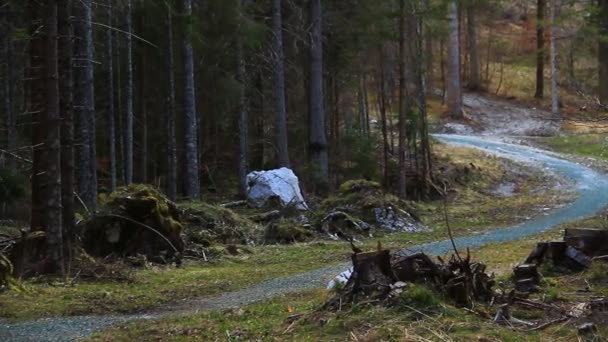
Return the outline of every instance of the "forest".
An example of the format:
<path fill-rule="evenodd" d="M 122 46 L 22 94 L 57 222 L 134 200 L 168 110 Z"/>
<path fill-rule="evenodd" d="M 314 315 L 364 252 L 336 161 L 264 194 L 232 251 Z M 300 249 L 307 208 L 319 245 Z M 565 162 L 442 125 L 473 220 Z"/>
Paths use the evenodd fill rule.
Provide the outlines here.
<path fill-rule="evenodd" d="M 608 338 L 608 134 L 608 0 L 0 0 L 0 341 L 212 341 L 321 340 L 334 341 L 602 341 Z"/>

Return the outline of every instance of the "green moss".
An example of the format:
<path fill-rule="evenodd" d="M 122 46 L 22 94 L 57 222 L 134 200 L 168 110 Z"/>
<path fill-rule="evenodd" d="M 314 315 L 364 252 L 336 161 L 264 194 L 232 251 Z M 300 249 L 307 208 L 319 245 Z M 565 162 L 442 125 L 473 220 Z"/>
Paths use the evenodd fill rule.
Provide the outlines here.
<path fill-rule="evenodd" d="M 122 187 L 100 200 L 102 204 L 100 211 L 88 219 L 85 225 L 83 241 L 85 250 L 93 255 L 103 257 L 112 253 L 122 256 L 141 254 L 151 257 L 158 256 L 160 251 L 166 250 L 169 256 L 174 256 L 183 251 L 184 246 L 181 236 L 183 226 L 180 221 L 180 212 L 174 203 L 169 200 L 159 191 L 152 186 L 139 184 L 133 184 L 126 187 Z"/>
<path fill-rule="evenodd" d="M 273 222 L 266 227 L 264 239 L 265 243 L 287 243 L 302 242 L 313 236 L 312 230 L 304 228 L 296 219 L 290 218 L 281 218 L 280 220 Z"/>
<path fill-rule="evenodd" d="M 178 205 L 184 211 L 187 224 L 187 235 L 202 236 L 211 242 L 230 243 L 246 243 L 259 241 L 263 236 L 263 230 L 260 226 L 246 217 L 228 208 L 223 207 L 219 205 L 203 202 L 185 202 Z"/>
<path fill-rule="evenodd" d="M 436 309 L 441 303 L 441 299 L 439 295 L 431 289 L 427 287 L 419 285 L 409 284 L 404 291 L 399 297 L 399 303 L 396 305 L 405 305 L 417 308 L 423 310 L 429 310 Z"/>
<path fill-rule="evenodd" d="M 339 192 L 343 194 L 368 190 L 380 190 L 381 188 L 380 183 L 374 181 L 370 181 L 363 179 L 357 179 L 351 180 L 345 182 L 341 184 L 339 188 Z"/>

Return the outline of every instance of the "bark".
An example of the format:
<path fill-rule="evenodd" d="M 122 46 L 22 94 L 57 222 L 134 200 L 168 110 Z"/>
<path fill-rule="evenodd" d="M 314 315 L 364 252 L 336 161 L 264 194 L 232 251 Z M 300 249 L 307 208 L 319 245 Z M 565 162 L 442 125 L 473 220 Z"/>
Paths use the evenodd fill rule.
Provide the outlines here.
<path fill-rule="evenodd" d="M 116 81 L 115 85 L 116 93 L 116 114 L 115 118 L 118 148 L 117 149 L 117 165 L 119 177 L 125 185 L 126 183 L 126 177 L 125 152 L 126 150 L 124 142 L 125 132 L 124 128 L 125 120 L 123 101 L 123 88 L 122 83 L 123 75 L 121 63 L 121 51 L 122 47 L 121 40 L 122 35 L 117 34 L 115 37 L 115 44 L 116 48 L 115 51 L 116 55 L 115 57 Z"/>
<path fill-rule="evenodd" d="M 139 177 L 137 177 L 137 181 L 142 184 L 146 184 L 148 181 L 148 111 L 147 104 L 148 100 L 146 96 L 147 72 L 148 74 L 147 65 L 147 56 L 142 46 L 138 51 L 138 55 L 139 61 L 136 65 L 138 85 L 137 87 L 138 95 L 136 98 L 139 105 L 136 110 L 140 115 L 138 122 L 137 120 L 138 127 L 137 131 L 140 131 L 140 140 L 138 152 L 140 158 L 139 173 Z M 145 16 L 143 12 L 143 1 L 138 2 L 139 7 L 136 15 L 137 19 L 137 24 L 135 29 L 139 32 L 145 32 Z"/>
<path fill-rule="evenodd" d="M 172 9 L 169 4 L 167 17 L 168 45 L 168 86 L 168 105 L 166 118 L 167 126 L 167 161 L 168 165 L 167 186 L 167 194 L 170 199 L 175 201 L 177 197 L 177 145 L 176 138 L 175 109 L 176 105 L 175 92 L 175 70 L 173 34 L 173 16 Z"/>
<path fill-rule="evenodd" d="M 58 31 L 59 35 L 58 46 L 59 87 L 60 97 L 59 101 L 61 120 L 61 182 L 62 216 L 63 236 L 65 245 L 66 257 L 72 257 L 69 253 L 74 242 L 75 236 L 75 203 L 74 199 L 75 185 L 74 146 L 74 133 L 73 124 L 74 116 L 72 95 L 73 91 L 72 82 L 73 82 L 72 71 L 72 52 L 73 54 L 72 41 L 73 37 L 71 15 L 71 0 L 58 0 Z"/>
<path fill-rule="evenodd" d="M 381 117 L 381 126 L 383 141 L 383 177 L 385 189 L 389 187 L 390 183 L 388 167 L 389 155 L 389 147 L 387 127 L 387 112 L 386 96 L 385 65 L 383 48 L 381 46 L 379 59 L 380 63 L 379 102 L 379 109 Z"/>
<path fill-rule="evenodd" d="M 601 35 L 599 41 L 598 57 L 599 67 L 599 97 L 602 104 L 608 105 L 608 0 L 599 0 L 600 12 L 600 31 Z"/>
<path fill-rule="evenodd" d="M 407 167 L 406 163 L 407 125 L 407 113 L 409 104 L 406 98 L 407 96 L 406 79 L 406 67 L 405 63 L 406 55 L 406 46 L 405 42 L 406 38 L 406 27 L 405 23 L 406 19 L 405 0 L 400 0 L 399 35 L 399 52 L 398 56 L 399 60 L 399 117 L 399 170 L 398 191 L 399 197 L 403 199 L 406 198 L 406 175 Z"/>
<path fill-rule="evenodd" d="M 546 4 L 546 0 L 537 0 L 537 45 L 536 58 L 537 56 L 536 75 L 536 85 L 535 98 L 543 99 L 544 90 L 544 61 L 545 57 L 544 54 L 545 50 L 544 43 L 544 33 Z"/>
<path fill-rule="evenodd" d="M 46 167 L 43 186 L 47 186 L 45 204 L 45 212 L 46 254 L 48 261 L 48 272 L 64 274 L 62 226 L 61 181 L 61 156 L 60 131 L 61 121 L 59 109 L 60 105 L 59 97 L 58 46 L 57 0 L 47 0 L 44 12 L 46 16 L 44 25 L 46 32 L 46 90 L 45 123 L 44 128 L 46 135 L 45 139 Z"/>
<path fill-rule="evenodd" d="M 184 29 L 185 29 L 182 41 L 184 78 L 184 112 L 185 138 L 185 196 L 191 199 L 200 199 L 200 190 L 198 154 L 198 138 L 197 119 L 195 95 L 194 68 L 192 41 L 192 0 L 183 0 L 183 13 L 185 21 Z"/>
<path fill-rule="evenodd" d="M 247 193 L 247 183 L 246 178 L 249 168 L 249 155 L 248 151 L 249 139 L 249 131 L 248 127 L 249 121 L 249 108 L 246 94 L 247 84 L 247 72 L 245 64 L 245 59 L 242 38 L 238 37 L 237 40 L 238 63 L 237 68 L 237 79 L 240 83 L 239 92 L 239 109 L 238 118 L 239 140 L 239 161 L 238 165 L 239 183 L 239 192 L 242 197 L 246 197 Z M 238 0 L 237 4 L 241 17 L 244 18 L 245 14 L 243 7 L 245 5 L 243 0 Z M 241 23 L 239 27 L 240 34 L 243 34 L 243 23 Z"/>
<path fill-rule="evenodd" d="M 274 66 L 275 90 L 275 113 L 277 161 L 279 167 L 290 167 L 288 149 L 287 116 L 285 98 L 285 73 L 282 28 L 281 0 L 273 0 L 272 27 L 272 54 Z"/>
<path fill-rule="evenodd" d="M 451 117 L 459 119 L 463 118 L 462 99 L 460 61 L 459 23 L 457 0 L 451 0 L 449 4 L 449 40 L 448 49 L 447 92 L 447 99 L 448 113 Z"/>
<path fill-rule="evenodd" d="M 550 2 L 549 8 L 550 16 L 550 57 L 551 79 L 551 94 L 552 112 L 553 116 L 558 117 L 560 116 L 559 109 L 559 97 L 557 81 L 557 54 L 555 40 L 555 36 L 556 32 L 555 27 L 555 0 L 549 0 Z"/>
<path fill-rule="evenodd" d="M 47 163 L 45 159 L 46 155 L 43 151 L 46 142 L 44 126 L 47 88 L 46 80 L 47 74 L 45 60 L 47 46 L 45 41 L 44 32 L 39 29 L 46 10 L 41 3 L 35 0 L 30 0 L 28 4 L 31 22 L 29 30 L 30 38 L 29 45 L 29 65 L 27 78 L 27 112 L 32 113 L 32 158 L 33 164 L 31 180 L 31 189 L 32 201 L 30 226 L 32 231 L 44 231 L 46 224 L 46 207 L 47 189 L 44 177 L 46 170 Z M 30 251 L 32 257 L 37 259 L 43 257 L 39 249 Z"/>
<path fill-rule="evenodd" d="M 469 53 L 469 77 L 468 88 L 471 90 L 477 90 L 481 88 L 481 66 L 478 43 L 476 16 L 476 10 L 475 5 L 471 4 L 467 6 L 467 38 Z"/>
<path fill-rule="evenodd" d="M 4 60 L 4 75 L 1 86 L 3 91 L 3 97 L 2 106 L 5 117 L 6 139 L 6 148 L 10 151 L 14 151 L 17 146 L 16 118 L 14 108 L 14 88 L 13 83 L 15 78 L 13 68 L 13 41 L 12 37 L 13 31 L 12 26 L 11 11 L 10 2 L 5 9 L 3 14 L 5 27 L 3 31 L 4 37 L 2 49 Z M 10 158 L 7 162 L 8 169 L 13 170 L 16 168 L 16 159 Z"/>
<path fill-rule="evenodd" d="M 433 39 L 430 27 L 426 27 L 424 40 L 425 42 L 425 55 L 427 80 L 426 87 L 432 91 L 434 86 L 433 80 L 434 74 L 434 70 Z"/>
<path fill-rule="evenodd" d="M 77 154 L 78 167 L 77 178 L 79 193 L 86 206 L 91 210 L 95 209 L 97 200 L 96 167 L 95 140 L 95 113 L 94 80 L 92 24 L 92 0 L 79 0 L 74 3 L 75 15 L 75 40 L 74 51 L 75 55 L 74 64 L 74 75 L 75 85 L 74 98 L 76 121 L 77 125 L 76 130 Z"/>
<path fill-rule="evenodd" d="M 310 57 L 309 110 L 310 110 L 309 137 L 309 150 L 316 188 L 325 191 L 329 183 L 329 167 L 325 121 L 323 78 L 323 36 L 322 9 L 321 0 L 311 0 L 310 4 L 311 26 Z"/>
<path fill-rule="evenodd" d="M 423 34 L 423 23 L 422 18 L 417 18 L 416 21 L 414 44 L 409 45 L 414 48 L 410 52 L 414 59 L 414 74 L 416 78 L 416 86 L 420 119 L 419 128 L 423 176 L 425 181 L 425 185 L 432 180 L 432 165 L 430 141 L 428 130 L 427 101 L 427 75 L 425 74 L 424 61 L 428 57 L 423 54 L 423 47 L 427 40 L 430 38 L 428 34 Z M 412 8 L 412 14 L 416 13 L 416 9 Z"/>
<path fill-rule="evenodd" d="M 124 162 L 125 184 L 128 185 L 133 182 L 133 146 L 134 142 L 133 135 L 134 107 L 133 58 L 132 27 L 132 0 L 127 0 L 126 7 L 126 23 L 127 57 L 126 70 L 127 74 L 126 97 L 126 109 L 124 121 L 124 136 L 123 140 L 124 150 Z"/>
<path fill-rule="evenodd" d="M 113 59 L 114 55 L 113 38 L 113 31 L 110 29 L 106 29 L 106 56 L 107 60 L 105 61 L 107 68 L 107 91 L 108 95 L 107 112 L 108 138 L 110 166 L 110 189 L 112 192 L 117 188 L 116 143 L 115 110 L 114 103 L 114 78 Z M 107 0 L 106 11 L 108 26 L 113 27 L 113 4 L 114 0 Z"/>
<path fill-rule="evenodd" d="M 371 129 L 370 126 L 370 119 L 369 112 L 370 114 L 369 102 L 369 98 L 367 88 L 367 76 L 364 72 L 363 76 L 362 83 L 363 96 L 365 113 L 365 130 L 368 137 L 370 136 Z"/>

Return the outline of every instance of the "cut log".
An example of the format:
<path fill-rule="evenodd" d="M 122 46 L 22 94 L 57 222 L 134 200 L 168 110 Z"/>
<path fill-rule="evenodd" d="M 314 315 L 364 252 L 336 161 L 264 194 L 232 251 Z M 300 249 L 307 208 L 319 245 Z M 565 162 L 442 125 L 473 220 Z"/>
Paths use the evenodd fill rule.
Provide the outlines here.
<path fill-rule="evenodd" d="M 577 249 L 570 246 L 568 246 L 566 250 L 566 256 L 568 257 L 580 265 L 586 267 L 590 266 L 592 259 Z"/>
<path fill-rule="evenodd" d="M 604 255 L 608 254 L 608 230 L 598 229 L 584 229 L 580 228 L 578 229 L 566 229 L 564 239 L 567 245 L 575 248 L 590 257 Z"/>
<path fill-rule="evenodd" d="M 530 254 L 527 258 L 525 262 L 527 264 L 532 264 L 541 265 L 544 260 L 545 255 L 548 247 L 548 243 L 546 242 L 539 242 L 536 247 Z"/>
<path fill-rule="evenodd" d="M 533 264 L 521 264 L 523 265 L 516 266 L 513 270 L 515 279 L 517 280 L 528 279 L 532 279 L 534 284 L 539 284 L 540 280 L 540 274 L 539 276 L 537 265 Z"/>
<path fill-rule="evenodd" d="M 567 245 L 564 241 L 549 241 L 548 244 L 547 251 L 545 256 L 545 260 L 551 260 L 555 264 L 560 264 L 563 260 L 565 256 L 565 253 Z"/>
<path fill-rule="evenodd" d="M 539 287 L 536 281 L 532 278 L 526 278 L 528 279 L 523 279 L 515 281 L 515 289 L 519 292 L 527 293 L 538 292 L 539 288 Z"/>

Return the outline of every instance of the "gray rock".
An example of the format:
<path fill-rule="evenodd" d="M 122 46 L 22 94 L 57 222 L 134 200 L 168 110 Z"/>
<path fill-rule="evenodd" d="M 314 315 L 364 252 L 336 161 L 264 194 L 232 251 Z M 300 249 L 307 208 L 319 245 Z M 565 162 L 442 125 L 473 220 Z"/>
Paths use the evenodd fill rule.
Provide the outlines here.
<path fill-rule="evenodd" d="M 264 171 L 256 171 L 252 172 L 247 175 L 247 183 L 248 187 L 247 198 L 249 205 L 258 208 L 266 206 L 271 199 L 278 199 L 282 207 L 291 205 L 300 210 L 307 210 L 308 207 L 303 197 L 299 186 L 299 182 L 298 178 L 290 168 L 281 168 L 279 169 Z"/>

